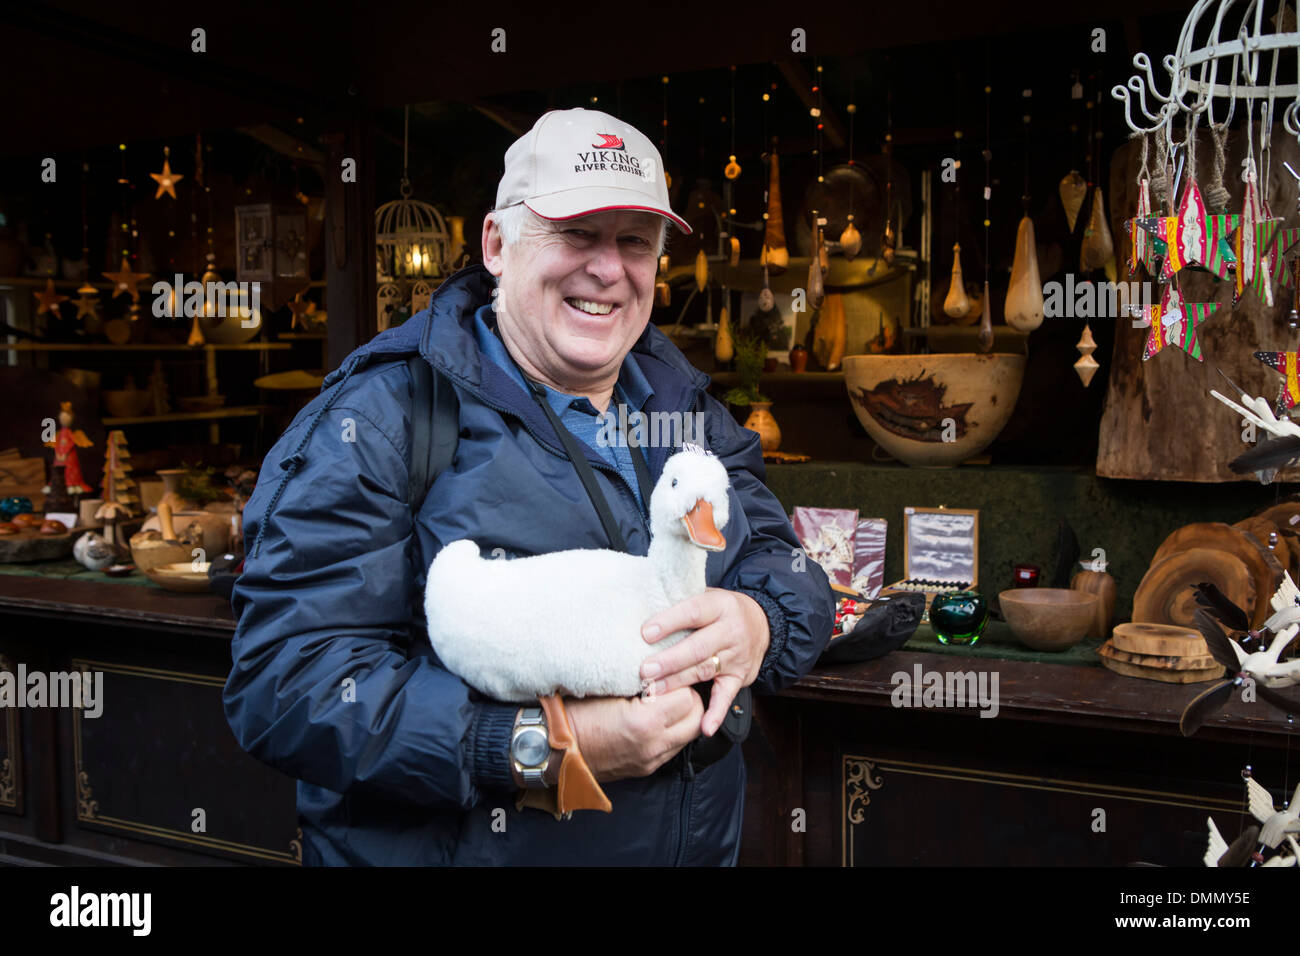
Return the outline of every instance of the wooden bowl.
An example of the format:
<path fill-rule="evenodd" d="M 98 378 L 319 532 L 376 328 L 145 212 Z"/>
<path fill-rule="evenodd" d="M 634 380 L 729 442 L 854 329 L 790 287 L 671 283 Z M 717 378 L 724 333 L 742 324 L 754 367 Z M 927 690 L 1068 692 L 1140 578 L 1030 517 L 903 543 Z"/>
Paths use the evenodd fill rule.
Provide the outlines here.
<path fill-rule="evenodd" d="M 162 565 L 143 570 L 147 577 L 165 589 L 180 592 L 201 593 L 209 591 L 208 562 L 199 562 L 198 567 L 202 570 L 194 571 L 194 562 L 186 562 Z"/>
<path fill-rule="evenodd" d="M 175 540 L 169 541 L 139 533 L 131 537 L 129 544 L 133 563 L 140 572 L 147 573 L 154 568 L 175 563 L 188 562 L 192 559 L 192 546 L 184 545 Z"/>
<path fill-rule="evenodd" d="M 977 354 L 950 353 L 921 355 L 848 355 L 843 360 L 846 385 L 855 415 L 874 441 L 894 457 L 912 466 L 952 467 L 982 452 L 997 437 L 1013 413 L 1022 384 L 1026 360 L 1024 354 Z"/>
<path fill-rule="evenodd" d="M 152 392 L 142 389 L 130 390 L 109 390 L 102 392 L 103 400 L 111 417 L 135 417 L 143 415 L 150 406 L 152 401 Z"/>
<path fill-rule="evenodd" d="M 1066 589 L 1046 588 L 1023 588 L 1003 591 L 998 595 L 1002 613 L 1017 638 L 1031 649 L 1042 651 L 1061 651 L 1073 646 L 1085 637 L 1094 619 L 1099 598 L 1094 594 Z"/>

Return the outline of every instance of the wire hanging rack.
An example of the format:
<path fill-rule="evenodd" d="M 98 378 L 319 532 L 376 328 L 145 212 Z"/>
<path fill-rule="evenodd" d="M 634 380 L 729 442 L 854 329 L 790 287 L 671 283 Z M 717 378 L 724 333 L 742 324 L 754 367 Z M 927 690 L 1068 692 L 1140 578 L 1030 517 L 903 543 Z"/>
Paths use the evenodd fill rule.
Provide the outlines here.
<path fill-rule="evenodd" d="M 1134 55 L 1133 64 L 1140 72 L 1129 78 L 1127 85 L 1114 85 L 1111 97 L 1124 103 L 1126 124 L 1136 134 L 1162 133 L 1170 149 L 1183 145 L 1173 137 L 1175 123 L 1181 115 L 1189 131 L 1204 113 L 1211 127 L 1231 124 L 1239 100 L 1246 101 L 1248 113 L 1253 113 L 1255 101 L 1260 101 L 1260 136 L 1265 142 L 1276 116 L 1278 101 L 1287 101 L 1281 116 L 1286 131 L 1300 140 L 1300 82 L 1278 83 L 1279 70 L 1289 53 L 1293 65 L 1288 75 L 1295 77 L 1300 63 L 1300 32 L 1296 31 L 1295 9 L 1283 0 L 1276 5 L 1276 12 L 1266 19 L 1266 10 L 1275 8 L 1264 0 L 1198 0 L 1184 22 L 1175 51 L 1161 60 L 1170 80 L 1167 92 L 1160 91 L 1150 59 L 1144 52 Z M 1226 117 L 1220 121 L 1216 117 L 1216 100 L 1226 100 Z M 1234 5 L 1243 10 L 1240 20 L 1228 16 Z M 1155 113 L 1148 109 L 1148 96 L 1156 107 Z M 1266 68 L 1267 78 L 1261 76 L 1261 65 Z M 1208 36 L 1201 29 L 1209 21 Z M 1135 120 L 1134 99 L 1139 113 Z"/>

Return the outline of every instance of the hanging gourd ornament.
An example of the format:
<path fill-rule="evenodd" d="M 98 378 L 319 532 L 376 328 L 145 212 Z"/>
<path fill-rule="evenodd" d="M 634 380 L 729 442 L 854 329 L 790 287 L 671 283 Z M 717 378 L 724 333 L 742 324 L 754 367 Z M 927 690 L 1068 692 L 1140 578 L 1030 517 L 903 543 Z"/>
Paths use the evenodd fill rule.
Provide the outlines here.
<path fill-rule="evenodd" d="M 724 175 L 729 180 L 734 180 L 738 178 L 741 173 L 741 168 L 736 161 L 736 157 L 734 154 L 729 156 L 729 161 L 724 169 Z"/>
<path fill-rule="evenodd" d="M 702 247 L 697 254 L 694 265 L 694 277 L 698 292 L 704 292 L 708 284 L 709 272 L 707 257 Z"/>
<path fill-rule="evenodd" d="M 841 250 L 847 260 L 852 261 L 857 255 L 861 249 L 862 239 L 860 234 L 853 222 L 853 215 L 849 213 L 847 224 L 840 237 L 839 241 Z"/>
<path fill-rule="evenodd" d="M 1044 316 L 1044 303 L 1036 250 L 1033 222 L 1028 216 L 1023 216 L 1018 228 L 1015 254 L 1005 308 L 1005 315 L 1008 324 L 1019 331 L 1028 332 L 1035 330 L 1042 324 Z"/>
<path fill-rule="evenodd" d="M 760 262 L 773 274 L 780 275 L 789 265 L 789 254 L 785 240 L 779 181 L 779 161 L 774 147 L 770 155 L 770 178 L 768 196 L 768 209 L 764 215 L 766 222 L 764 243 L 760 256 Z"/>
<path fill-rule="evenodd" d="M 953 249 L 954 256 L 951 277 L 950 289 L 944 303 L 944 313 L 955 320 L 965 317 L 970 310 L 970 302 L 965 292 L 960 257 L 960 245 L 955 243 Z"/>

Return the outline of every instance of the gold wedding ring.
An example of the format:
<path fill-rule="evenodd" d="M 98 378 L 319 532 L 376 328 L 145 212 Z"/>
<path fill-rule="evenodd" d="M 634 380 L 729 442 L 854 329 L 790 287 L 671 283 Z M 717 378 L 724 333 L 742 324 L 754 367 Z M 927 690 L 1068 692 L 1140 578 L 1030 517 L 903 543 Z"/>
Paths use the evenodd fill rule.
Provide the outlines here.
<path fill-rule="evenodd" d="M 720 673 L 721 665 L 719 656 L 715 654 L 711 658 L 714 668 L 714 676 L 716 677 Z"/>

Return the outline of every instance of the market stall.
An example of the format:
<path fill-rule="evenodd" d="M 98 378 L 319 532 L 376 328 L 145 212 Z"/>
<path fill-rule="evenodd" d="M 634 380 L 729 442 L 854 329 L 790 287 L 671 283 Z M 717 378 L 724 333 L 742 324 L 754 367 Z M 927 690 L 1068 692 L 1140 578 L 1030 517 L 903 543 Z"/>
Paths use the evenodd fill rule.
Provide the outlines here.
<path fill-rule="evenodd" d="M 222 699 L 236 626 L 229 595 L 245 564 L 243 513 L 275 442 L 353 349 L 417 320 L 441 288 L 483 258 L 480 236 L 506 149 L 548 109 L 606 109 L 653 135 L 667 197 L 690 226 L 655 263 L 653 322 L 709 381 L 708 392 L 762 441 L 768 485 L 799 537 L 791 562 L 816 562 L 836 588 L 837 616 L 825 655 L 794 687 L 756 700 L 740 862 L 788 865 L 1198 865 L 1205 859 L 1293 865 L 1300 849 L 1287 835 L 1244 848 L 1291 793 L 1300 567 L 1300 497 L 1294 492 L 1300 283 L 1300 92 L 1278 77 L 1274 57 L 1294 68 L 1300 36 L 1289 10 L 1223 27 L 1212 15 L 1177 4 L 1083 21 L 1056 10 L 1031 44 L 1008 28 L 926 38 L 906 16 L 887 32 L 819 47 L 796 34 L 775 59 L 761 43 L 657 73 L 635 57 L 593 81 L 562 73 L 544 82 L 513 64 L 473 96 L 451 68 L 399 92 L 378 82 L 332 91 L 318 111 L 292 105 L 294 87 L 222 88 L 232 112 L 110 134 L 97 126 L 47 159 L 42 186 L 30 182 L 31 150 L 5 154 L 0 218 L 0 726 L 0 860 L 37 863 L 302 864 L 295 781 L 248 756 L 235 740 Z M 1149 64 L 1172 48 L 1171 87 L 1156 82 Z M 618 136 L 602 134 L 585 163 L 624 148 Z M 82 694 L 80 707 L 57 702 L 54 677 Z M 96 716 L 90 687 L 120 703 Z"/>

